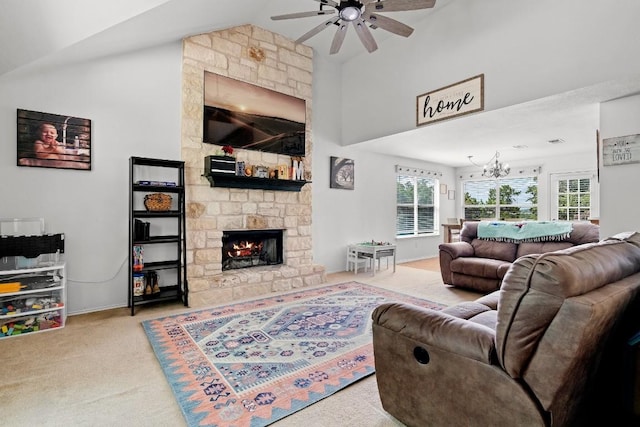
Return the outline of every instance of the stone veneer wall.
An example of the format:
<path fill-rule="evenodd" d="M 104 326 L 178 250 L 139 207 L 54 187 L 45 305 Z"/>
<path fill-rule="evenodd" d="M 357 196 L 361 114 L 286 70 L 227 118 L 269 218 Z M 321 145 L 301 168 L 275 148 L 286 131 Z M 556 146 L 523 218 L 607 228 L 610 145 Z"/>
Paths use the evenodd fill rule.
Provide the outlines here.
<path fill-rule="evenodd" d="M 222 188 L 212 187 L 203 175 L 204 156 L 219 154 L 219 146 L 202 143 L 204 84 L 204 72 L 209 71 L 297 97 L 306 99 L 306 143 L 305 170 L 311 171 L 311 152 L 312 49 L 255 26 L 246 25 L 225 30 L 190 37 L 183 41 L 182 99 L 182 131 L 181 152 L 186 168 L 187 240 L 187 272 L 191 307 L 206 306 L 306 286 L 321 284 L 325 281 L 324 267 L 313 264 L 311 225 L 311 184 L 306 184 L 300 192 Z M 284 229 L 284 264 L 276 266 L 265 266 L 236 270 L 222 271 L 222 230 L 241 230 L 245 229 Z M 289 156 L 246 150 L 235 150 L 236 158 L 252 165 L 274 166 L 290 162 Z"/>

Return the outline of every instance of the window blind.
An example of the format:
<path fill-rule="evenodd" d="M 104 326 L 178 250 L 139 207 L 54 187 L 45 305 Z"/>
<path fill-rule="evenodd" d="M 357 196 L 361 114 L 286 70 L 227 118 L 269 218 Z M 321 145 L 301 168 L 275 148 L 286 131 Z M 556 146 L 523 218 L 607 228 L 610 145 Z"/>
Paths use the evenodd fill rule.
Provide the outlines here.
<path fill-rule="evenodd" d="M 438 180 L 434 178 L 397 174 L 397 211 L 396 236 L 404 236 L 431 233 L 435 231 L 436 217 L 436 190 Z"/>
<path fill-rule="evenodd" d="M 474 181 L 470 180 L 463 183 L 465 219 L 499 219 L 503 220 L 514 219 L 533 220 L 537 219 L 537 207 L 538 185 L 536 176 L 524 177 L 502 178 L 494 180 L 480 180 Z"/>

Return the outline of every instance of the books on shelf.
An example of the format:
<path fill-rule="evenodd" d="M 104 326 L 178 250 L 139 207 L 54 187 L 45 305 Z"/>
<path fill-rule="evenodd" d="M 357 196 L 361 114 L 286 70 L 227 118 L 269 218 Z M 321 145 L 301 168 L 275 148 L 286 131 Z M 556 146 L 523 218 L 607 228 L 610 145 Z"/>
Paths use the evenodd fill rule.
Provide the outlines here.
<path fill-rule="evenodd" d="M 175 187 L 177 186 L 176 182 L 168 181 L 154 181 L 142 180 L 135 182 L 139 185 L 154 186 L 158 186 Z"/>

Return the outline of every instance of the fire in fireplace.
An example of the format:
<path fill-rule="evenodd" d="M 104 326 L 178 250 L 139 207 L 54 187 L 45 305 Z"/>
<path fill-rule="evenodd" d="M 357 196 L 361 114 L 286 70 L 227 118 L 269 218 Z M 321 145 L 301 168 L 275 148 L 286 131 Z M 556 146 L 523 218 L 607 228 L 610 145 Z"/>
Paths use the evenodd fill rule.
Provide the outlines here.
<path fill-rule="evenodd" d="M 282 264 L 283 260 L 283 230 L 278 229 L 276 230 L 271 229 L 267 230 L 246 230 L 224 231 L 222 239 L 222 271 L 243 268 L 265 265 L 271 265 Z"/>

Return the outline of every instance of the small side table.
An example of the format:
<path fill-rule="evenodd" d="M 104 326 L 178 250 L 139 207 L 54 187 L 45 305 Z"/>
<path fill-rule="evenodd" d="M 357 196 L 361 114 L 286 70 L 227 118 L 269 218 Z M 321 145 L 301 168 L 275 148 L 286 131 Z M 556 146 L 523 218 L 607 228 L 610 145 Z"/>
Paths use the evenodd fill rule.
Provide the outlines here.
<path fill-rule="evenodd" d="M 370 243 L 360 243 L 358 244 L 350 245 L 349 248 L 356 252 L 357 256 L 362 256 L 369 257 L 373 260 L 372 273 L 375 276 L 376 267 L 374 262 L 378 261 L 378 271 L 380 268 L 380 259 L 383 258 L 393 257 L 393 271 L 396 272 L 396 245 L 392 244 L 379 245 Z"/>

